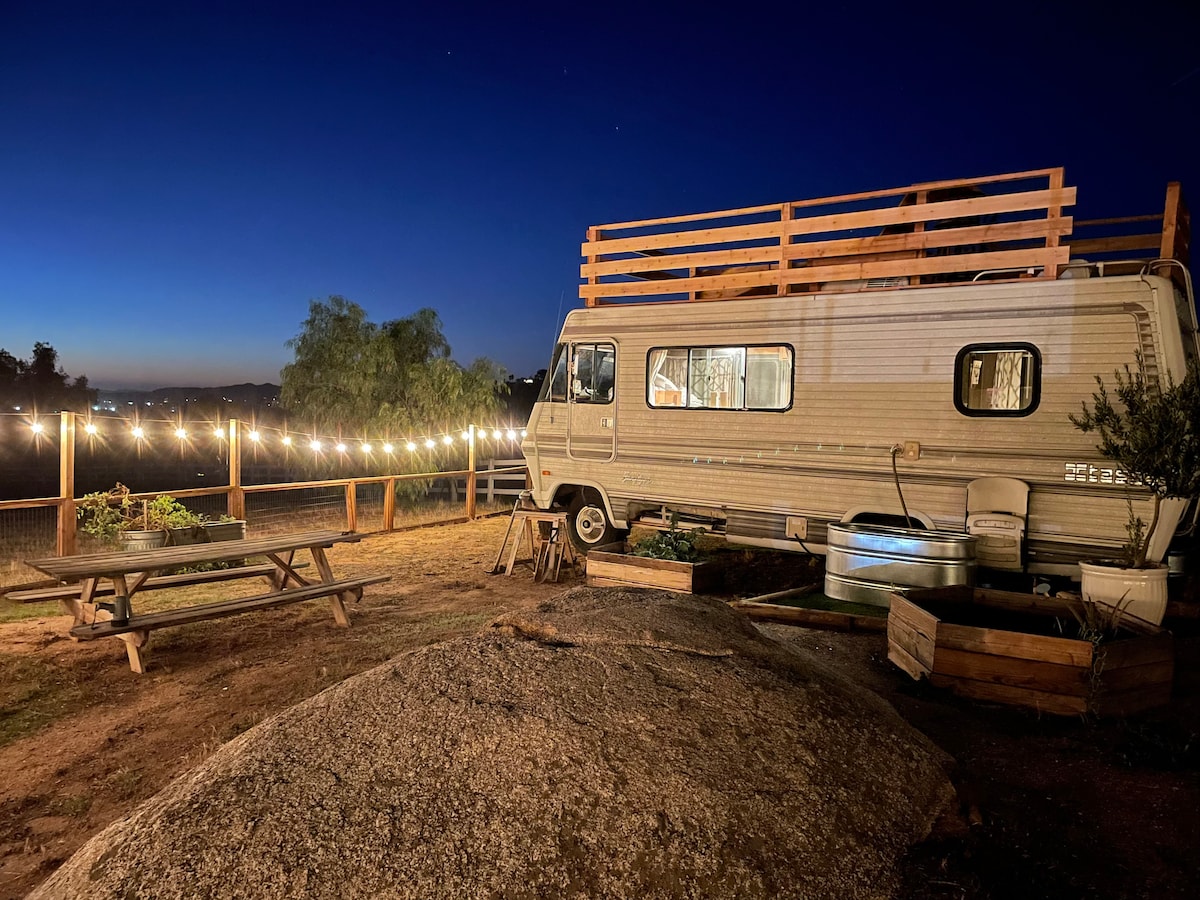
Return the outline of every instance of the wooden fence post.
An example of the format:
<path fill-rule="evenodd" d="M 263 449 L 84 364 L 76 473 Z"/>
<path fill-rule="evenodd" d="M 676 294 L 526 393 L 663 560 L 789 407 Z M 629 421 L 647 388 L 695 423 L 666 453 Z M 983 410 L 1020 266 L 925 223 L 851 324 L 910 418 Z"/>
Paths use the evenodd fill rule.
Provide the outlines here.
<path fill-rule="evenodd" d="M 229 492 L 227 499 L 227 511 L 229 516 L 235 519 L 245 519 L 245 495 L 242 485 L 240 431 L 240 424 L 237 419 L 231 418 L 228 423 Z"/>
<path fill-rule="evenodd" d="M 477 500 L 476 493 L 477 489 L 476 462 L 476 426 L 472 423 L 468 428 L 468 471 L 466 489 L 466 515 L 469 520 L 473 520 L 477 513 L 476 506 Z"/>
<path fill-rule="evenodd" d="M 349 480 L 345 487 L 346 524 L 346 530 L 350 532 L 357 532 L 357 515 L 356 492 L 356 484 L 354 480 Z"/>
<path fill-rule="evenodd" d="M 75 490 L 75 413 L 63 410 L 60 414 L 60 435 L 59 439 L 60 475 L 59 503 L 57 509 L 56 552 L 58 556 L 66 556 L 76 554 L 76 506 L 74 498 Z"/>
<path fill-rule="evenodd" d="M 385 491 L 383 499 L 383 524 L 384 530 L 389 532 L 394 530 L 395 498 L 396 494 L 396 480 L 393 476 L 385 482 L 384 489 Z"/>

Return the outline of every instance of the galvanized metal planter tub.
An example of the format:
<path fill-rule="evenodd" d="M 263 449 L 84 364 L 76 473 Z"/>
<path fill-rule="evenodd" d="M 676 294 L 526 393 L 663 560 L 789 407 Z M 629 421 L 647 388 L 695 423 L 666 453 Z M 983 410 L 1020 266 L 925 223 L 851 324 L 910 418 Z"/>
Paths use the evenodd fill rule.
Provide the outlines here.
<path fill-rule="evenodd" d="M 888 607 L 891 593 L 916 587 L 927 588 L 974 584 L 976 565 L 975 538 L 967 534 L 864 524 L 835 524 L 828 527 L 825 594 L 831 598 Z"/>

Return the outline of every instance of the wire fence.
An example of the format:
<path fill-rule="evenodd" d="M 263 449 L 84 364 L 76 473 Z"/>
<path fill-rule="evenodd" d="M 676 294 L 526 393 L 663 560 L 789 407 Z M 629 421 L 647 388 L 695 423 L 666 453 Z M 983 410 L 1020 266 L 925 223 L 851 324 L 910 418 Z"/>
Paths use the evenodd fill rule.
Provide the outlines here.
<path fill-rule="evenodd" d="M 450 473 L 433 472 L 355 479 L 245 486 L 243 498 L 247 535 L 259 536 L 324 529 L 373 533 L 462 520 L 469 515 L 467 472 Z M 0 589 L 35 583 L 39 575 L 23 561 L 56 555 L 60 512 L 68 506 L 61 497 L 24 500 L 0 499 Z M 509 510 L 526 483 L 526 468 L 524 459 L 486 460 L 476 470 L 475 515 L 487 515 Z M 233 488 L 226 486 L 159 491 L 176 497 L 186 508 L 212 522 L 228 516 Z M 74 551 L 85 554 L 113 548 L 98 539 L 81 532 L 75 535 Z"/>

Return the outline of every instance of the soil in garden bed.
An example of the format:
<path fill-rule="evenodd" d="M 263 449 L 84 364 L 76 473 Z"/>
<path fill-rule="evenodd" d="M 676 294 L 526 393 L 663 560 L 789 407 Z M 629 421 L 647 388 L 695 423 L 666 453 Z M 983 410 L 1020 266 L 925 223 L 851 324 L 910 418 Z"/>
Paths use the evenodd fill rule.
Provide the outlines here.
<path fill-rule="evenodd" d="M 974 603 L 970 604 L 911 600 L 921 609 L 936 617 L 942 623 L 1003 631 L 1007 631 L 1046 637 L 1060 637 L 1073 640 L 1081 640 L 1079 623 L 1067 609 L 1060 616 L 1047 612 L 1017 612 Z M 1119 640 L 1139 637 L 1136 633 L 1119 627 L 1117 633 L 1107 640 Z M 1107 611 L 1101 611 L 1102 617 Z"/>

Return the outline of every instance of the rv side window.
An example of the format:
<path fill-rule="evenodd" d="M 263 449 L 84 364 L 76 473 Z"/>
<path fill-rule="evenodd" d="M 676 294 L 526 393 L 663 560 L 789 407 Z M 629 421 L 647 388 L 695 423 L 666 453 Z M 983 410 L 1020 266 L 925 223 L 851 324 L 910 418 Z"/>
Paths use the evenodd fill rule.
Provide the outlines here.
<path fill-rule="evenodd" d="M 572 359 L 571 400 L 578 403 L 612 403 L 615 378 L 615 347 L 611 344 L 575 344 Z"/>
<path fill-rule="evenodd" d="M 1040 400 L 1041 361 L 1039 352 L 1034 345 L 1022 343 L 972 344 L 959 351 L 956 361 L 955 405 L 961 413 L 971 416 L 1027 416 L 1035 410 Z"/>
<path fill-rule="evenodd" d="M 778 411 L 789 409 L 792 399 L 794 349 L 786 345 L 761 346 L 656 348 L 649 352 L 647 362 L 647 402 L 651 407 Z"/>
<path fill-rule="evenodd" d="M 551 364 L 549 376 L 544 381 L 539 401 L 549 401 L 566 402 L 567 396 L 567 344 L 559 344 L 556 348 Z"/>

